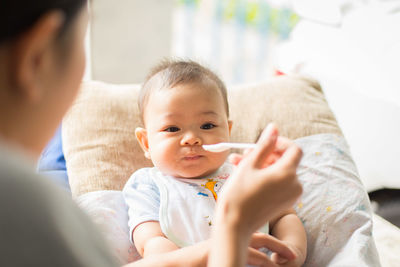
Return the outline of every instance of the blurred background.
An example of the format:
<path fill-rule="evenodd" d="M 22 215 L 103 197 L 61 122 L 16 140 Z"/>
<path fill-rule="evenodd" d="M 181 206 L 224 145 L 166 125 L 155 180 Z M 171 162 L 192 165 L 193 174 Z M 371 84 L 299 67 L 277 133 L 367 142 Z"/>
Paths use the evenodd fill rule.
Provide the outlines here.
<path fill-rule="evenodd" d="M 208 66 L 220 74 L 228 84 L 235 83 L 256 82 L 265 78 L 273 67 L 273 56 L 277 44 L 288 39 L 290 33 L 299 20 L 299 16 L 291 8 L 290 1 L 242 0 L 121 0 L 111 2 L 106 0 L 91 0 L 92 22 L 90 28 L 90 50 L 91 58 L 89 68 L 90 78 L 116 83 L 141 83 L 148 69 L 164 57 L 172 56 L 197 60 Z"/>
<path fill-rule="evenodd" d="M 209 67 L 221 76 L 228 86 L 240 84 L 261 82 L 269 79 L 277 72 L 298 73 L 314 77 L 320 82 L 328 102 L 334 113 L 348 142 L 362 180 L 370 195 L 375 211 L 396 225 L 400 226 L 400 37 L 400 0 L 295 0 L 89 0 L 91 19 L 87 36 L 88 63 L 85 78 L 113 83 L 141 83 L 149 69 L 162 58 L 171 56 L 196 60 Z"/>

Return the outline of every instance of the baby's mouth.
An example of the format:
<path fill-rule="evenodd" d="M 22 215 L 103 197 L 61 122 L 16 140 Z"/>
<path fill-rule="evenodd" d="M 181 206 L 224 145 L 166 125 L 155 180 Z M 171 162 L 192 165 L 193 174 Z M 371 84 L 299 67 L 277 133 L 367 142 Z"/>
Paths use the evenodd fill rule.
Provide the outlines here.
<path fill-rule="evenodd" d="M 203 157 L 202 155 L 187 155 L 189 156 L 185 156 L 184 159 L 185 160 L 192 161 L 197 160 Z"/>

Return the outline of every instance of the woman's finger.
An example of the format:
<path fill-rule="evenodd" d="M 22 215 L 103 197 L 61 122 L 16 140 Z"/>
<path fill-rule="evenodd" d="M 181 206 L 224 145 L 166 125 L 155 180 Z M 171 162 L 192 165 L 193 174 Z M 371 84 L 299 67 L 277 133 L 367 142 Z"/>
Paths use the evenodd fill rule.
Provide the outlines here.
<path fill-rule="evenodd" d="M 245 149 L 243 153 L 244 154 L 233 153 L 229 155 L 228 160 L 230 163 L 237 166 L 241 161 L 247 155 L 253 150 L 251 149 Z"/>
<path fill-rule="evenodd" d="M 246 156 L 254 149 L 250 148 L 249 149 L 245 149 L 243 153 L 243 156 Z"/>
<path fill-rule="evenodd" d="M 228 162 L 236 166 L 239 164 L 243 157 L 243 155 L 235 153 L 231 153 L 233 154 L 230 154 L 228 158 Z"/>
<path fill-rule="evenodd" d="M 294 204 L 297 199 L 302 193 L 302 188 L 301 184 L 297 178 L 296 173 L 297 168 L 302 156 L 302 151 L 297 145 L 293 144 L 285 152 L 280 159 L 279 159 L 272 165 L 267 168 L 260 170 L 264 177 L 271 177 L 271 179 L 265 179 L 262 183 L 266 185 L 269 183 L 275 184 L 276 190 L 280 193 L 275 196 L 275 204 L 281 208 L 279 209 L 284 209 L 288 208 Z"/>
<path fill-rule="evenodd" d="M 300 148 L 300 147 L 293 143 L 292 145 L 288 147 L 281 157 L 275 162 L 276 163 L 269 168 L 268 167 L 269 172 L 274 170 L 279 173 L 283 170 L 285 170 L 285 172 L 295 172 L 299 164 L 303 154 L 301 149 Z"/>
<path fill-rule="evenodd" d="M 271 260 L 266 254 L 256 249 L 249 247 L 248 250 L 247 264 L 257 266 L 273 267 L 277 267 L 280 265 L 278 265 Z"/>
<path fill-rule="evenodd" d="M 288 262 L 289 260 L 281 256 L 277 253 L 276 254 L 275 252 L 271 254 L 271 261 L 278 264 L 284 264 Z"/>
<path fill-rule="evenodd" d="M 293 141 L 287 138 L 282 136 L 278 136 L 275 147 L 275 152 L 283 154 L 283 153 L 289 146 L 293 144 Z"/>
<path fill-rule="evenodd" d="M 255 233 L 252 237 L 250 244 L 250 246 L 256 249 L 262 248 L 263 247 L 267 248 L 273 252 L 277 253 L 283 257 L 289 260 L 291 260 L 295 259 L 296 255 L 295 254 L 285 243 L 270 235 L 265 234 L 261 233 Z"/>
<path fill-rule="evenodd" d="M 278 136 L 278 132 L 276 127 L 274 124 L 270 123 L 263 132 L 257 144 L 257 146 L 249 155 L 250 160 L 253 161 L 253 166 L 256 168 L 262 168 L 267 157 L 274 149 L 276 141 Z"/>

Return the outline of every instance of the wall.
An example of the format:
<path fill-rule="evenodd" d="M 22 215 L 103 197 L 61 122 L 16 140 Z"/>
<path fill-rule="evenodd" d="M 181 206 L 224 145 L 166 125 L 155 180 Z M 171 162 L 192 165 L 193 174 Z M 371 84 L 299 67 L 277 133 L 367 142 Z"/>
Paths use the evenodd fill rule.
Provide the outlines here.
<path fill-rule="evenodd" d="M 92 79 L 115 83 L 138 83 L 142 82 L 149 68 L 162 58 L 171 55 L 171 41 L 173 0 L 90 0 L 91 21 L 90 28 L 90 55 L 91 75 Z"/>

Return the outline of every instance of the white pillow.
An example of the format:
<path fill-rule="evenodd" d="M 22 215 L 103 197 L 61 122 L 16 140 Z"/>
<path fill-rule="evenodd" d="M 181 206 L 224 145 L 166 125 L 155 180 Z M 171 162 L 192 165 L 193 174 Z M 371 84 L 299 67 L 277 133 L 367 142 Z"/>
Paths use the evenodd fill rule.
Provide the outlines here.
<path fill-rule="evenodd" d="M 131 244 L 129 237 L 128 218 L 127 207 L 123 198 L 121 191 L 108 190 L 106 191 L 99 191 L 86 193 L 75 199 L 78 205 L 82 209 L 86 212 L 95 224 L 98 225 L 103 234 L 104 237 L 116 258 L 120 261 L 121 265 L 137 260 L 141 258 L 133 244 Z"/>
<path fill-rule="evenodd" d="M 380 266 L 379 259 L 372 233 L 372 214 L 368 195 L 359 179 L 358 174 L 347 145 L 343 137 L 331 134 L 320 134 L 297 139 L 296 143 L 301 146 L 304 154 L 297 172 L 299 178 L 303 186 L 303 193 L 295 207 L 298 215 L 302 221 L 306 231 L 308 245 L 305 266 Z"/>

